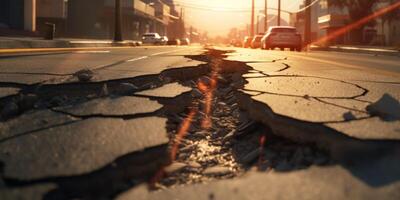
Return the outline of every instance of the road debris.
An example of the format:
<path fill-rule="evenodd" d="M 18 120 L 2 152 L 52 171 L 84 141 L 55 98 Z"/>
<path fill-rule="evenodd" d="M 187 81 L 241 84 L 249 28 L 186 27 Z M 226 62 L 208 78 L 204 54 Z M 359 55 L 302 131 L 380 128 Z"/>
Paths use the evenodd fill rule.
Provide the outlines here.
<path fill-rule="evenodd" d="M 79 81 L 82 82 L 87 82 L 91 81 L 94 75 L 94 72 L 92 70 L 86 69 L 84 69 L 74 73 L 73 75 L 78 78 Z"/>

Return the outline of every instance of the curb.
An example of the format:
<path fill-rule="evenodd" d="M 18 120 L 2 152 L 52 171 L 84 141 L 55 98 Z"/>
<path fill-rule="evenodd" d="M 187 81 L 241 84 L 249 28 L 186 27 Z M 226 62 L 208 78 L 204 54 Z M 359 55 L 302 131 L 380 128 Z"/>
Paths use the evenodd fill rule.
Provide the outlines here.
<path fill-rule="evenodd" d="M 312 47 L 309 49 L 319 51 L 333 51 L 338 52 L 357 53 L 362 53 L 378 55 L 396 56 L 400 56 L 400 50 L 381 49 L 370 48 L 366 48 L 348 47 Z"/>
<path fill-rule="evenodd" d="M 120 42 L 108 41 L 83 41 L 78 40 L 74 41 L 62 40 L 0 40 L 0 50 L 5 49 L 17 49 L 40 48 L 74 48 L 97 47 L 127 47 L 140 46 L 142 42 L 136 41 L 124 41 Z"/>

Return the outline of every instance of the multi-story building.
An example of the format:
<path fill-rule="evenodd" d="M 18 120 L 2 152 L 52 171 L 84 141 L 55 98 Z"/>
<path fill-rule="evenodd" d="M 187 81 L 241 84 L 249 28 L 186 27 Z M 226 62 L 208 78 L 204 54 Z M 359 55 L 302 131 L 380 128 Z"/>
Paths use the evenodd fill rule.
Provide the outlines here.
<path fill-rule="evenodd" d="M 304 10 L 305 4 L 303 3 L 299 8 L 304 11 L 295 13 L 291 13 L 290 16 L 289 25 L 292 26 L 296 27 L 297 31 L 302 35 L 303 42 L 304 41 L 305 25 L 305 14 Z M 319 36 L 318 18 L 320 13 L 320 5 L 318 4 L 313 4 L 311 7 L 311 41 L 316 41 Z"/>
<path fill-rule="evenodd" d="M 20 33 L 32 33 L 36 31 L 36 0 L 0 0 L 0 35 L 7 35 L 11 33 L 17 34 Z"/>
<path fill-rule="evenodd" d="M 36 0 L 37 6 L 37 13 L 36 11 L 37 16 L 36 21 L 37 19 L 37 29 L 40 33 L 44 33 L 46 30 L 46 23 L 50 23 L 55 24 L 56 28 L 56 36 L 65 36 L 66 34 L 66 26 L 67 12 L 68 0 Z"/>
<path fill-rule="evenodd" d="M 75 37 L 108 39 L 113 37 L 114 31 L 115 0 L 69 0 L 68 7 L 68 12 L 67 27 L 70 36 Z M 122 30 L 123 39 L 140 39 L 141 34 L 148 32 L 157 32 L 164 33 L 169 20 L 168 14 L 169 10 L 164 3 L 146 3 L 140 0 L 121 0 Z"/>
<path fill-rule="evenodd" d="M 321 38 L 323 37 L 331 34 L 344 26 L 349 23 L 349 17 L 347 8 L 343 8 L 339 7 L 329 4 L 328 0 L 320 0 L 319 5 L 318 26 L 319 31 L 318 32 L 318 37 Z M 349 34 L 346 34 L 339 36 L 329 41 L 328 40 L 328 44 L 343 44 L 349 41 Z"/>
<path fill-rule="evenodd" d="M 390 13 L 381 17 L 375 21 L 377 22 L 375 28 L 377 33 L 377 37 L 373 42 L 377 44 L 384 45 L 390 45 L 388 44 L 400 46 L 400 9 L 396 9 Z M 388 6 L 395 1 L 393 0 L 381 0 L 375 7 L 374 9 L 380 9 Z"/>

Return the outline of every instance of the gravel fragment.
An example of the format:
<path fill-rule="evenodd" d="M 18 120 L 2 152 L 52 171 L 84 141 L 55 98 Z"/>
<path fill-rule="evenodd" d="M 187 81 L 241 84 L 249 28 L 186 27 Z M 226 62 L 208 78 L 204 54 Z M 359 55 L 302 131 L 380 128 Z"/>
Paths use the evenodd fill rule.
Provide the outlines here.
<path fill-rule="evenodd" d="M 175 162 L 165 168 L 164 170 L 167 174 L 171 174 L 179 171 L 183 169 L 187 166 L 185 163 L 177 162 Z"/>
<path fill-rule="evenodd" d="M 221 166 L 216 166 L 208 168 L 203 171 L 203 174 L 208 175 L 223 175 L 227 174 L 231 172 L 229 168 Z"/>
<path fill-rule="evenodd" d="M 201 168 L 202 167 L 200 163 L 199 165 L 199 163 L 195 161 L 192 161 L 188 163 L 188 166 L 194 168 Z"/>
<path fill-rule="evenodd" d="M 92 70 L 86 69 L 84 69 L 74 73 L 74 76 L 77 77 L 80 82 L 87 82 L 91 80 L 93 78 L 94 74 Z"/>

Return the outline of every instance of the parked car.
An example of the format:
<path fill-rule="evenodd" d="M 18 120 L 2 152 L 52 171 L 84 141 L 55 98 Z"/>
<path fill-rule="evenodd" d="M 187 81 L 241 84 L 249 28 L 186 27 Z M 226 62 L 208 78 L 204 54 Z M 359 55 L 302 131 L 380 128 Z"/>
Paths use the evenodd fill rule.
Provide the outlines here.
<path fill-rule="evenodd" d="M 244 39 L 243 43 L 243 47 L 245 48 L 249 48 L 251 45 L 251 43 L 253 39 L 254 38 L 250 36 L 246 36 Z"/>
<path fill-rule="evenodd" d="M 181 39 L 181 45 L 190 45 L 190 40 L 188 38 L 185 38 Z"/>
<path fill-rule="evenodd" d="M 270 27 L 265 35 L 262 39 L 261 44 L 261 48 L 264 49 L 272 49 L 279 48 L 284 51 L 284 48 L 290 48 L 291 51 L 298 50 L 296 51 L 301 51 L 302 47 L 302 41 L 301 36 L 297 31 L 295 27 L 287 26 L 274 26 Z"/>
<path fill-rule="evenodd" d="M 261 46 L 261 41 L 264 35 L 256 35 L 251 42 L 250 46 L 252 46 L 250 47 L 254 49 L 256 48 L 260 48 Z"/>
<path fill-rule="evenodd" d="M 147 33 L 142 35 L 142 40 L 143 44 L 161 44 L 162 42 L 162 37 L 157 33 Z"/>
<path fill-rule="evenodd" d="M 178 39 L 170 39 L 172 40 L 168 40 L 167 45 L 180 45 L 181 43 L 182 42 Z"/>
<path fill-rule="evenodd" d="M 166 45 L 167 44 L 169 40 L 167 36 L 162 36 L 161 39 L 161 44 Z"/>

